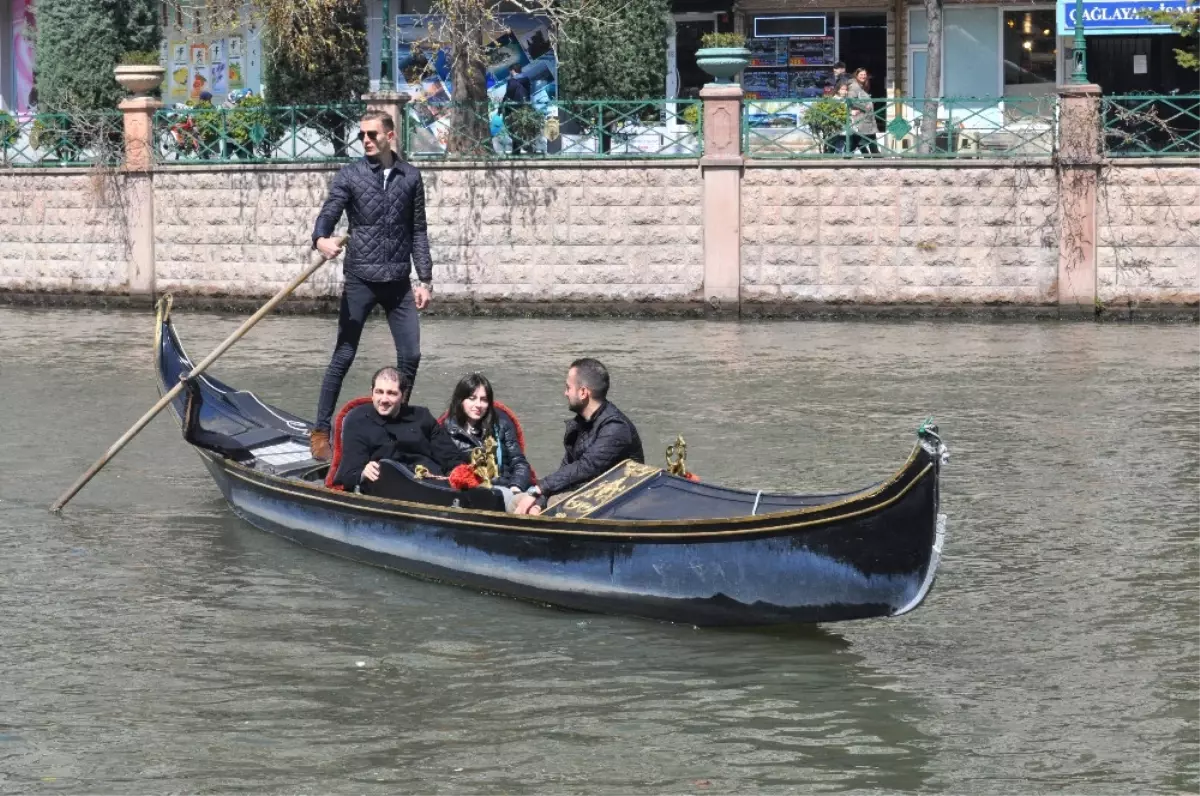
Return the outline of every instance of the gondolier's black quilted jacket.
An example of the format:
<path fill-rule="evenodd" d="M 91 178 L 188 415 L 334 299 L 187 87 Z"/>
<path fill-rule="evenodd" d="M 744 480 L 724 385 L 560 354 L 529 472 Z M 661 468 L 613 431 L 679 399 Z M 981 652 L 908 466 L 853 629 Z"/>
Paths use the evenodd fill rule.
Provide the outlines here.
<path fill-rule="evenodd" d="M 368 281 L 398 281 L 410 279 L 410 270 L 415 267 L 420 281 L 432 282 L 432 265 L 427 233 L 423 180 L 418 169 L 397 159 L 385 191 L 382 167 L 378 160 L 363 159 L 342 167 L 332 182 L 329 194 L 317 218 L 313 234 L 313 247 L 319 238 L 332 236 L 344 209 L 347 215 L 351 234 L 343 264 L 344 272 Z"/>

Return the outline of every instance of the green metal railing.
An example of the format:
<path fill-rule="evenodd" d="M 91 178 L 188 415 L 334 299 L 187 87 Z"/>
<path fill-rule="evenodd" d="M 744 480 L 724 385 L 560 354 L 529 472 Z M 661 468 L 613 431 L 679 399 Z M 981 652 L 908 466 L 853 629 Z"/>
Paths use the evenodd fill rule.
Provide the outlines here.
<path fill-rule="evenodd" d="M 920 99 L 916 98 L 862 99 L 832 98 L 744 101 L 742 118 L 743 150 L 748 157 L 790 159 L 813 158 L 846 158 L 860 156 L 899 158 L 1049 158 L 1057 151 L 1058 97 L 1052 96 L 1033 97 Z M 923 118 L 936 117 L 936 124 L 923 124 Z"/>
<path fill-rule="evenodd" d="M 1179 95 L 1108 96 L 1101 99 L 1101 119 L 1105 154 L 1112 157 L 1200 156 L 1200 94 Z"/>
<path fill-rule="evenodd" d="M 703 153 L 702 110 L 699 100 L 658 99 L 641 101 L 564 101 L 542 107 L 481 102 L 409 103 L 405 114 L 404 135 L 406 156 L 413 159 L 558 159 L 697 158 Z"/>
<path fill-rule="evenodd" d="M 254 102 L 231 107 L 204 107 L 165 109 L 156 112 L 154 123 L 155 157 L 158 163 L 200 162 L 217 163 L 240 162 L 268 162 L 281 163 L 343 161 L 363 156 L 362 147 L 357 138 L 358 122 L 365 109 L 362 103 L 310 106 L 270 106 Z"/>
<path fill-rule="evenodd" d="M 101 165 L 118 166 L 124 161 L 123 114 L 115 110 L 66 113 L 13 114 L 0 110 L 0 167 L 40 167 Z"/>

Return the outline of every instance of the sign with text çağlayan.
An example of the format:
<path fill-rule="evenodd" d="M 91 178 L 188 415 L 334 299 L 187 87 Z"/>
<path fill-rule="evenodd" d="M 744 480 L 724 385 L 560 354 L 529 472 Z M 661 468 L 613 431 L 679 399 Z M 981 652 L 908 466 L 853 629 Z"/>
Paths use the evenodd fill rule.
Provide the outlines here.
<path fill-rule="evenodd" d="M 1172 32 L 1169 26 L 1156 24 L 1144 16 L 1148 11 L 1184 11 L 1190 6 L 1188 0 L 1085 0 L 1083 7 L 1084 32 L 1088 35 L 1129 35 L 1167 33 Z M 1058 0 L 1057 7 L 1058 35 L 1069 36 L 1074 34 L 1076 4 L 1071 0 Z M 1195 6 L 1196 0 L 1191 0 L 1191 5 Z"/>

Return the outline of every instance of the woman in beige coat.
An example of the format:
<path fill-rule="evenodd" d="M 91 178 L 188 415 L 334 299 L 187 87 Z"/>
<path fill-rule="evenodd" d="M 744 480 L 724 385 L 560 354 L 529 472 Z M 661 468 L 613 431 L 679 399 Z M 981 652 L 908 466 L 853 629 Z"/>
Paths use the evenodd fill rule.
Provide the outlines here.
<path fill-rule="evenodd" d="M 854 131 L 854 139 L 849 150 L 879 155 L 879 151 L 876 139 L 877 130 L 874 101 L 868 89 L 870 76 L 865 68 L 858 68 L 854 74 L 854 79 L 849 85 L 851 124 Z"/>

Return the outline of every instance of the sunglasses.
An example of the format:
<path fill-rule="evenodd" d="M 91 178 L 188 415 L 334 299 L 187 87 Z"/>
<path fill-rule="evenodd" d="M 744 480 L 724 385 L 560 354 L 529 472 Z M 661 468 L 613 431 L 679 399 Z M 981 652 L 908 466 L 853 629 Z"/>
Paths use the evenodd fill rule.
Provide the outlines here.
<path fill-rule="evenodd" d="M 381 134 L 380 131 L 373 130 L 363 131 L 360 130 L 358 134 L 358 139 L 360 142 L 368 138 L 373 142 L 376 142 Z"/>

